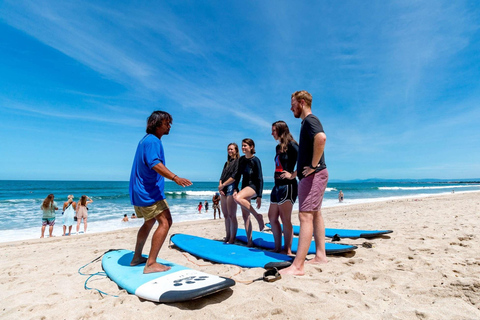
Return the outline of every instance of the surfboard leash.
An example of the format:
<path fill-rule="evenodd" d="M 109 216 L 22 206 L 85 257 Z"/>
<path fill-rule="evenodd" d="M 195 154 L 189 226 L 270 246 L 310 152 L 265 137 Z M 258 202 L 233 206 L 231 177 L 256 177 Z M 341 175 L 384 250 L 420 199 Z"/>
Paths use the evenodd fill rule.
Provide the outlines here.
<path fill-rule="evenodd" d="M 108 252 L 120 250 L 121 249 L 109 249 L 98 257 L 94 259 L 88 263 L 78 269 L 78 273 L 83 276 L 88 276 L 84 283 L 84 289 L 89 290 L 94 290 L 98 292 L 102 298 L 105 296 L 119 297 L 119 296 L 107 293 L 96 288 L 92 288 L 87 286 L 88 281 L 95 276 L 108 277 L 106 273 L 103 271 L 90 274 L 88 273 L 83 273 L 81 270 L 91 264 L 101 259 Z"/>

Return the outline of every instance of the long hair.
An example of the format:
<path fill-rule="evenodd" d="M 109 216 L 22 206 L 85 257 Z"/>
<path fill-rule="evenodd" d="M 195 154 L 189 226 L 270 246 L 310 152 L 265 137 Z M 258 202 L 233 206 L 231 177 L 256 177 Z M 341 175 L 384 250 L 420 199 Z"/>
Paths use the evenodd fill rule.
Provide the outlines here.
<path fill-rule="evenodd" d="M 44 200 L 42 206 L 43 209 L 47 209 L 51 207 L 53 204 L 54 199 L 54 195 L 53 194 L 49 194 Z"/>
<path fill-rule="evenodd" d="M 251 153 L 253 154 L 257 153 L 255 151 L 255 144 L 253 140 L 249 138 L 246 138 L 242 140 L 242 143 L 246 143 L 248 145 L 252 148 Z"/>
<path fill-rule="evenodd" d="M 288 147 L 288 144 L 293 141 L 293 142 L 297 143 L 294 139 L 289 130 L 288 126 L 285 122 L 280 120 L 273 123 L 272 126 L 275 127 L 277 135 L 279 139 L 280 152 L 286 152 Z"/>
<path fill-rule="evenodd" d="M 85 206 L 86 206 L 86 203 L 87 199 L 86 195 L 82 195 L 79 202 L 80 202 L 80 205 Z"/>
<path fill-rule="evenodd" d="M 173 120 L 172 116 L 168 113 L 163 111 L 155 111 L 148 117 L 147 122 L 146 133 L 150 134 L 154 134 L 156 130 L 156 128 L 162 125 L 163 121 L 167 121 L 171 123 Z"/>
<path fill-rule="evenodd" d="M 293 98 L 294 97 L 299 103 L 302 98 L 306 103 L 306 105 L 310 108 L 311 108 L 312 102 L 312 95 L 308 92 L 304 90 L 300 91 L 297 91 L 293 93 L 291 97 Z"/>
<path fill-rule="evenodd" d="M 239 153 L 239 149 L 237 144 L 234 142 L 230 143 L 227 147 L 227 151 L 229 146 L 234 146 L 236 153 L 234 157 L 234 159 L 238 159 L 240 157 Z M 227 161 L 230 160 L 230 157 L 227 153 Z"/>

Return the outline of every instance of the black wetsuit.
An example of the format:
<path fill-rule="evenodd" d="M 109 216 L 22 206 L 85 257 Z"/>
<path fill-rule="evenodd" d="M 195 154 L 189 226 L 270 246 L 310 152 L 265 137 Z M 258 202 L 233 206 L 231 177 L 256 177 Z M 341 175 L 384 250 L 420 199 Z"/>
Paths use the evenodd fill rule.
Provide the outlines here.
<path fill-rule="evenodd" d="M 235 179 L 236 173 L 237 175 L 239 159 L 229 158 L 227 162 L 225 163 L 220 179 L 224 184 L 229 178 L 231 178 Z M 225 187 L 223 190 L 224 193 L 227 194 L 227 188 L 229 187 Z"/>
<path fill-rule="evenodd" d="M 243 175 L 242 184 L 242 190 L 246 187 L 251 187 L 255 192 L 257 197 L 262 197 L 263 189 L 263 176 L 261 164 L 260 160 L 255 156 L 249 159 L 244 156 L 242 156 L 239 160 L 238 170 L 235 179 L 235 190 L 239 191 L 238 187 L 240 180 Z M 251 199 L 255 199 L 255 197 Z"/>

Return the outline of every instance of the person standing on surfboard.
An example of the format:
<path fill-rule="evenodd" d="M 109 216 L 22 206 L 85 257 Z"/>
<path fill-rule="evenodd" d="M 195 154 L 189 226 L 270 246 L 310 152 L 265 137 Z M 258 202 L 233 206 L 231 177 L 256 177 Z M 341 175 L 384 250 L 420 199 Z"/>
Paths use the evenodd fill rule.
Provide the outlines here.
<path fill-rule="evenodd" d="M 268 213 L 275 244 L 274 252 L 284 253 L 290 255 L 292 254 L 291 248 L 293 239 L 293 228 L 291 220 L 292 209 L 298 194 L 298 189 L 296 177 L 297 175 L 295 168 L 298 156 L 298 145 L 291 134 L 287 124 L 283 121 L 277 121 L 272 124 L 272 137 L 279 142 L 276 148 L 274 177 L 275 183 L 270 196 L 270 205 Z M 284 236 L 284 248 L 282 251 L 282 232 Z M 281 219 L 283 226 L 283 232 L 280 223 L 279 218 Z"/>
<path fill-rule="evenodd" d="M 256 208 L 260 210 L 263 190 L 263 176 L 261 162 L 255 155 L 255 144 L 253 140 L 249 138 L 242 139 L 242 150 L 245 155 L 239 158 L 238 170 L 235 177 L 235 184 L 233 196 L 235 202 L 241 206 L 242 215 L 248 240 L 247 246 L 251 247 L 253 246 L 252 235 L 252 227 L 250 219 L 250 213 L 254 216 L 258 222 L 260 231 L 264 229 L 265 226 L 263 216 L 256 211 L 251 204 L 251 199 L 256 199 Z M 240 181 L 242 181 L 241 188 L 239 190 Z"/>
<path fill-rule="evenodd" d="M 299 242 L 296 256 L 291 266 L 287 268 L 280 270 L 281 274 L 304 275 L 304 269 L 305 259 L 311 243 L 312 233 L 314 234 L 316 249 L 315 257 L 307 263 L 318 264 L 327 262 L 325 247 L 325 228 L 323 218 L 321 214 L 321 206 L 328 179 L 328 173 L 325 162 L 324 151 L 326 140 L 326 136 L 322 125 L 317 117 L 313 115 L 311 110 L 312 98 L 311 94 L 306 91 L 297 91 L 291 95 L 291 110 L 296 118 L 302 118 L 302 123 L 300 133 L 298 158 L 297 165 L 297 175 L 300 181 L 298 187 L 300 229 Z"/>
<path fill-rule="evenodd" d="M 165 196 L 164 190 L 165 178 L 172 180 L 178 185 L 184 187 L 192 185 L 192 181 L 180 177 L 170 171 L 165 164 L 165 155 L 161 139 L 163 135 L 169 134 L 173 118 L 169 113 L 162 111 L 154 111 L 147 120 L 146 134 L 140 141 L 137 147 L 130 178 L 129 188 L 130 198 L 138 218 L 144 218 L 144 222 L 138 231 L 135 248 L 135 252 L 130 265 L 133 266 L 145 263 L 144 273 L 150 273 L 168 271 L 170 267 L 157 263 L 156 259 L 172 224 L 171 214 Z M 154 233 L 148 258 L 142 256 L 143 247 L 156 221 L 158 226 Z"/>

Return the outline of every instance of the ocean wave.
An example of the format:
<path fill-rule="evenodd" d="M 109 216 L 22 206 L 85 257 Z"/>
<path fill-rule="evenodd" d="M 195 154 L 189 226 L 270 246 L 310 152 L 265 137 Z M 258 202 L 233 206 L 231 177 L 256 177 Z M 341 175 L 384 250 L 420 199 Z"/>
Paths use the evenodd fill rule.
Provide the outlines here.
<path fill-rule="evenodd" d="M 438 186 L 410 187 L 378 187 L 378 190 L 427 190 L 432 189 L 430 190 L 439 189 L 444 189 L 461 188 L 465 188 L 480 187 L 480 185 L 453 185 L 449 186 Z"/>

